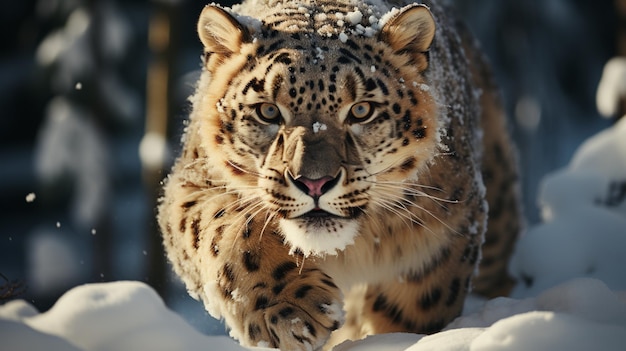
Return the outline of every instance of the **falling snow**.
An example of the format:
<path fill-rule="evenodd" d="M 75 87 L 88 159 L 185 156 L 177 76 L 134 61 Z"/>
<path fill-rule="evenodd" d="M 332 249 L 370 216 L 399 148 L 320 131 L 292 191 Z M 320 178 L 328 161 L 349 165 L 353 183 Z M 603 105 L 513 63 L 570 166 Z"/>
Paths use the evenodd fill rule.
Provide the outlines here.
<path fill-rule="evenodd" d="M 27 194 L 25 198 L 26 202 L 31 203 L 36 200 L 36 194 L 34 193 L 31 193 Z"/>

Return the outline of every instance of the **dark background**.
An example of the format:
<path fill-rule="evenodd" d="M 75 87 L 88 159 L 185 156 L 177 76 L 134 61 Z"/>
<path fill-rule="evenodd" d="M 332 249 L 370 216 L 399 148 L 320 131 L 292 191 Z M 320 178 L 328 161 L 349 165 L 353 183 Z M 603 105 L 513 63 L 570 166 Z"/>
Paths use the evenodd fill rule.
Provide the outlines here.
<path fill-rule="evenodd" d="M 195 34 L 196 20 L 206 1 L 27 0 L 6 2 L 0 14 L 0 177 L 0 284 L 6 293 L 9 286 L 43 312 L 65 291 L 78 284 L 127 279 L 145 281 L 157 289 L 171 306 L 205 333 L 222 333 L 224 328 L 209 319 L 200 304 L 192 302 L 164 262 L 154 222 L 154 209 L 159 180 L 166 175 L 159 168 L 142 163 L 138 149 L 146 130 L 166 134 L 175 155 L 188 108 L 186 98 L 191 92 L 200 67 L 201 46 Z M 595 93 L 605 62 L 613 56 L 626 54 L 626 48 L 619 46 L 624 25 L 617 10 L 624 1 L 542 0 L 457 0 L 458 10 L 481 42 L 501 85 L 512 131 L 519 148 L 527 220 L 531 225 L 539 220 L 534 201 L 540 179 L 545 173 L 566 165 L 579 142 L 613 122 L 599 116 L 595 106 Z M 156 126 L 161 114 L 168 118 L 167 129 Z M 32 193 L 36 195 L 32 202 L 25 198 Z M 159 79 L 156 72 L 162 72 L 165 79 Z M 172 157 L 164 158 L 166 168 Z"/>

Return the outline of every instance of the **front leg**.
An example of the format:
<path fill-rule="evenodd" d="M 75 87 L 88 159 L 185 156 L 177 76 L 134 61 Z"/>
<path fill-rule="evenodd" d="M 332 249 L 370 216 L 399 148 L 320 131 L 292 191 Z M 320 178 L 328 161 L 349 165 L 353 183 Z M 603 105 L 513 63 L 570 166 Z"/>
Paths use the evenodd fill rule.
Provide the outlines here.
<path fill-rule="evenodd" d="M 345 296 L 346 324 L 334 333 L 327 347 L 334 345 L 346 339 L 360 339 L 368 335 L 398 332 L 404 332 L 424 334 L 431 334 L 439 331 L 460 314 L 462 310 L 464 299 L 468 291 L 478 255 L 478 247 L 459 237 L 458 242 L 442 249 L 423 266 L 401 273 L 387 281 L 368 285 L 360 285 L 353 288 Z"/>
<path fill-rule="evenodd" d="M 342 294 L 330 277 L 320 270 L 311 262 L 302 262 L 301 258 L 290 255 L 282 237 L 271 223 L 266 223 L 265 214 L 252 218 L 245 210 L 231 206 L 221 207 L 213 202 L 200 203 L 187 201 L 176 206 L 171 203 L 170 208 L 177 208 L 181 211 L 169 211 L 171 221 L 177 225 L 169 225 L 170 234 L 165 233 L 165 243 L 170 259 L 192 295 L 201 299 L 212 316 L 224 319 L 231 330 L 230 334 L 246 346 L 268 346 L 288 350 L 314 350 L 322 347 L 332 332 L 343 323 Z M 221 204 L 235 204 L 237 199 L 229 199 Z M 184 237 L 171 239 L 179 235 Z"/>
<path fill-rule="evenodd" d="M 218 245 L 223 248 L 213 264 L 223 268 L 217 271 L 215 290 L 206 294 L 206 298 L 212 305 L 216 299 L 225 306 L 221 311 L 234 336 L 247 346 L 267 345 L 285 350 L 302 350 L 319 349 L 327 340 L 331 332 L 339 327 L 342 322 L 341 293 L 330 277 L 307 262 L 305 267 L 298 266 L 296 257 L 289 255 L 280 235 L 271 230 L 262 237 L 252 234 L 248 237 L 230 235 L 227 228 L 224 237 Z M 248 225 L 251 232 L 260 234 L 262 224 L 251 221 Z M 227 239 L 227 235 L 234 239 Z"/>

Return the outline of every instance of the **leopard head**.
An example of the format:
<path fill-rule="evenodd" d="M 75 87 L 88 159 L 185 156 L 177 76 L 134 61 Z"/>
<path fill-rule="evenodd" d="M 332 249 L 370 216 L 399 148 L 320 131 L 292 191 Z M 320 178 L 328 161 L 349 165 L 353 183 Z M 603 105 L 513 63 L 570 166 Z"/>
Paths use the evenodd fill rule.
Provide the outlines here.
<path fill-rule="evenodd" d="M 200 17 L 198 32 L 205 49 L 204 72 L 193 101 L 195 118 L 201 120 L 198 132 L 214 168 L 223 168 L 223 186 L 249 200 L 252 215 L 264 214 L 268 221 L 277 222 L 281 233 L 294 252 L 319 256 L 335 253 L 353 242 L 361 223 L 389 213 L 389 202 L 403 197 L 402 183 L 416 180 L 432 159 L 438 144 L 436 105 L 424 77 L 428 64 L 428 50 L 434 37 L 435 25 L 428 7 L 413 5 L 388 13 L 386 21 L 342 16 L 340 10 L 323 12 L 318 8 L 287 8 L 282 4 L 273 13 L 258 20 L 235 14 L 216 6 L 207 6 Z M 346 6 L 344 13 L 355 10 Z"/>

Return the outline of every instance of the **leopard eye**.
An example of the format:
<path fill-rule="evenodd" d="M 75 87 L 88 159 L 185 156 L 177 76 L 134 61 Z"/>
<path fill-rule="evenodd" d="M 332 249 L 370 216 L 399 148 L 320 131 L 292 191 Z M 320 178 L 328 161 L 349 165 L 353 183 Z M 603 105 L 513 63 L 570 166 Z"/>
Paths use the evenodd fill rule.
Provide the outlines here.
<path fill-rule="evenodd" d="M 351 123 L 363 123 L 367 121 L 373 114 L 375 110 L 374 106 L 369 102 L 360 102 L 354 104 L 351 108 L 348 117 L 348 121 Z"/>
<path fill-rule="evenodd" d="M 256 110 L 257 115 L 262 122 L 270 124 L 276 124 L 280 122 L 281 118 L 280 110 L 277 105 L 270 103 L 261 103 L 257 105 Z"/>

